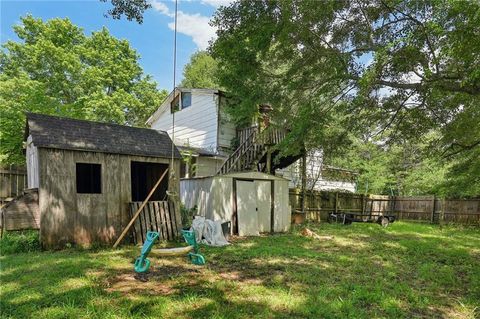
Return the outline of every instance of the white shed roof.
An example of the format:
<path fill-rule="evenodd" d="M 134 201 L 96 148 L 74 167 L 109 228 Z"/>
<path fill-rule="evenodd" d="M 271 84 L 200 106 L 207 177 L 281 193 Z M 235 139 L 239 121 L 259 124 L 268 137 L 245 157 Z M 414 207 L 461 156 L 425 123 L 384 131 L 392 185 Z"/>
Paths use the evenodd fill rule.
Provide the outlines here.
<path fill-rule="evenodd" d="M 219 178 L 225 177 L 228 178 L 233 178 L 254 179 L 274 180 L 285 181 L 289 181 L 289 179 L 277 176 L 255 171 L 251 171 L 249 172 L 234 172 L 222 175 L 217 175 L 200 177 L 188 178 L 182 178 L 182 180 L 186 180 L 189 179 L 193 180 L 198 179 Z"/>

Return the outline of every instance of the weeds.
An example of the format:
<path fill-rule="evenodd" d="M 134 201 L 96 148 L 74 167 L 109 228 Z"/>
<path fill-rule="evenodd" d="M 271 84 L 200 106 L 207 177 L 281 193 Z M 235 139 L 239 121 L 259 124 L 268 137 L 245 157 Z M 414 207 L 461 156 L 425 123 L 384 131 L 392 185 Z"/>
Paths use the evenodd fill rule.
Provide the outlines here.
<path fill-rule="evenodd" d="M 39 232 L 35 230 L 24 230 L 26 231 L 5 232 L 3 236 L 0 240 L 0 255 L 5 255 L 17 253 L 40 251 Z"/>

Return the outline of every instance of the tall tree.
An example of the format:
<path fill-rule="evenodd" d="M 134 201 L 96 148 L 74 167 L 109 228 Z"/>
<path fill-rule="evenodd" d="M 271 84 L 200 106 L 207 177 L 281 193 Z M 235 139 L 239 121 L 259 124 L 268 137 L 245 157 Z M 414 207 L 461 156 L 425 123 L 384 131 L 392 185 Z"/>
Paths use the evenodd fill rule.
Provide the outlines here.
<path fill-rule="evenodd" d="M 22 148 L 24 112 L 31 111 L 87 119 L 143 126 L 146 120 L 154 111 L 166 95 L 167 91 L 158 91 L 155 84 L 150 77 L 144 75 L 138 63 L 138 54 L 132 49 L 127 41 L 114 38 L 105 28 L 88 36 L 84 35 L 83 30 L 67 19 L 53 19 L 46 22 L 27 16 L 21 19 L 21 24 L 14 27 L 15 32 L 21 41 L 6 41 L 0 54 L 0 152 L 3 162 L 18 163 L 23 161 Z"/>
<path fill-rule="evenodd" d="M 107 14 L 111 16 L 115 19 L 120 19 L 124 14 L 129 21 L 134 20 L 141 24 L 143 23 L 143 19 L 144 13 L 147 9 L 151 8 L 151 4 L 146 0 L 110 0 L 113 8 L 108 10 Z M 110 1 L 108 0 L 100 0 L 104 2 Z"/>
<path fill-rule="evenodd" d="M 388 131 L 384 137 L 391 143 L 404 140 L 410 141 L 435 129 L 440 133 L 432 145 L 437 146 L 436 151 L 449 161 L 457 163 L 460 170 L 480 175 L 480 169 L 469 161 L 478 154 L 480 145 L 480 107 L 480 61 L 477 56 L 480 49 L 480 2 L 440 1 L 433 0 L 419 1 L 379 0 L 367 2 L 356 0 L 327 0 L 319 7 L 317 1 L 276 0 L 266 1 L 239 1 L 218 10 L 213 20 L 218 37 L 210 49 L 214 58 L 218 61 L 220 82 L 225 89 L 241 98 L 232 113 L 240 122 L 247 119 L 255 112 L 257 103 L 269 103 L 274 105 L 274 116 L 292 126 L 291 141 L 301 140 L 314 145 L 335 148 L 353 131 L 377 137 Z M 293 149 L 297 143 L 288 143 Z M 470 180 L 475 185 L 480 181 Z"/>
<path fill-rule="evenodd" d="M 191 56 L 189 63 L 186 64 L 184 68 L 183 75 L 184 77 L 181 83 L 181 87 L 196 88 L 218 88 L 217 69 L 217 63 L 207 52 L 203 51 L 198 51 Z"/>

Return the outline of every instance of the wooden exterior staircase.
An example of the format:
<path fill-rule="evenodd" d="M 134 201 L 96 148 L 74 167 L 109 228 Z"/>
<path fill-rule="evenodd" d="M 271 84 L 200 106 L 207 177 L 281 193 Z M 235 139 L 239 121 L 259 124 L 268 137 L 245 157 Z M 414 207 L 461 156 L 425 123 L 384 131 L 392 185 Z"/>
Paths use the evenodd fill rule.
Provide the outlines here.
<path fill-rule="evenodd" d="M 291 157 L 284 157 L 277 161 L 273 161 L 274 156 L 275 158 L 280 152 L 273 147 L 284 140 L 287 133 L 285 130 L 270 127 L 260 131 L 257 125 L 238 130 L 237 135 L 239 138 L 239 145 L 235 151 L 228 157 L 216 174 L 225 174 L 233 172 L 248 171 L 256 170 L 269 173 L 273 173 L 277 169 L 287 167 L 298 159 L 302 155 Z M 270 172 L 267 171 L 270 166 Z"/>

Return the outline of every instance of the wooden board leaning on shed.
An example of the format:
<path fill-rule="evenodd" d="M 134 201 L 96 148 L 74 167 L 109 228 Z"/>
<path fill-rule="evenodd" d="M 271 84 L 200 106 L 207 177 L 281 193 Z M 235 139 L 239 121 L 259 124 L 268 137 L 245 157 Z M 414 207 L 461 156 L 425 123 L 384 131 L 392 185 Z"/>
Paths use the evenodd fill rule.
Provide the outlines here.
<path fill-rule="evenodd" d="M 113 248 L 116 248 L 128 232 L 131 227 L 140 214 L 147 203 L 154 193 L 155 191 L 169 171 L 167 168 L 162 175 L 160 177 L 147 196 L 133 216 L 132 218 L 122 232 L 115 243 L 114 242 Z"/>

